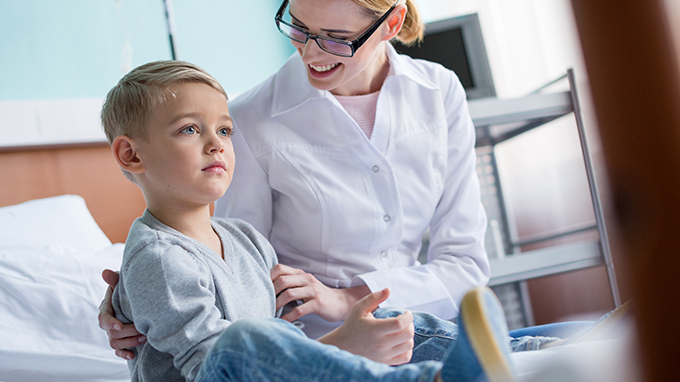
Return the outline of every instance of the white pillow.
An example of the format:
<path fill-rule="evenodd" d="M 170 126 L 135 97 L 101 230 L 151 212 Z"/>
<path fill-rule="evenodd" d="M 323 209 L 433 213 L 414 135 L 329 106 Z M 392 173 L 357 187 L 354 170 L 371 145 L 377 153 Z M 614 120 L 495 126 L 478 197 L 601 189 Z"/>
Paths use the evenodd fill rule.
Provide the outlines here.
<path fill-rule="evenodd" d="M 119 269 L 121 263 L 123 244 L 110 245 L 108 249 L 96 253 L 83 251 L 69 246 L 56 244 L 42 249 L 27 248 L 22 246 L 0 246 L 0 307 L 0 332 L 10 334 L 9 338 L 3 337 L 2 349 L 37 351 L 51 349 L 55 351 L 77 350 L 70 346 L 76 342 L 87 348 L 91 345 L 106 343 L 106 333 L 97 326 L 98 303 L 102 300 L 107 286 L 101 278 L 101 271 L 105 268 Z M 63 342 L 69 345 L 62 349 Z"/>
<path fill-rule="evenodd" d="M 12 382 L 25 381 L 75 382 L 96 381 L 129 381 L 127 363 L 116 356 L 108 344 L 106 333 L 97 326 L 98 307 L 107 287 L 100 274 L 104 268 L 120 269 L 124 245 L 111 243 L 94 221 L 81 196 L 67 195 L 32 201 L 0 209 L 0 381 Z"/>
<path fill-rule="evenodd" d="M 110 241 L 99 227 L 91 215 L 83 198 L 76 195 L 64 195 L 60 196 L 34 200 L 19 204 L 0 208 L 0 245 L 16 245 L 34 248 L 41 248 L 57 243 L 81 249 L 100 250 L 112 245 Z"/>

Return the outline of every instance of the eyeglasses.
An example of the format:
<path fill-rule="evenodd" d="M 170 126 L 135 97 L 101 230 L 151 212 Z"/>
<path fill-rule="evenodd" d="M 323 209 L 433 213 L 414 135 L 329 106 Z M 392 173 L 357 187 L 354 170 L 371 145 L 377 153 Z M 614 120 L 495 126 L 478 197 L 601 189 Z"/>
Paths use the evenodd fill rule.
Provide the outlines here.
<path fill-rule="evenodd" d="M 312 35 L 298 26 L 283 20 L 283 15 L 290 0 L 284 0 L 275 17 L 275 21 L 280 32 L 287 37 L 294 41 L 305 44 L 310 39 L 314 40 L 322 50 L 337 56 L 348 57 L 352 57 L 355 53 L 370 37 L 387 18 L 390 13 L 401 0 L 397 0 L 388 11 L 384 14 L 368 29 L 356 39 L 352 41 L 317 35 Z"/>

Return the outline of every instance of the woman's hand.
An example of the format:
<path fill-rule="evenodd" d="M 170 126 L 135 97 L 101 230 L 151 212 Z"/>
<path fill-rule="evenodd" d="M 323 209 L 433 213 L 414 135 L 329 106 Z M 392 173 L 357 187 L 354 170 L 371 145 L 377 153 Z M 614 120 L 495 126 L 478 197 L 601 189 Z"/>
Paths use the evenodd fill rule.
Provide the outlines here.
<path fill-rule="evenodd" d="M 330 288 L 324 285 L 312 275 L 302 270 L 279 264 L 272 268 L 270 273 L 277 297 L 276 302 L 276 308 L 278 309 L 284 306 L 289 302 L 299 300 L 304 302 L 281 318 L 291 322 L 314 312 L 326 321 L 334 322 L 345 319 L 356 302 L 370 293 L 370 289 L 364 285 L 356 287 L 340 289 Z"/>
<path fill-rule="evenodd" d="M 129 360 L 134 358 L 134 353 L 126 349 L 136 346 L 146 341 L 146 337 L 140 334 L 132 324 L 123 325 L 119 320 L 115 318 L 112 303 L 112 296 L 113 290 L 119 279 L 119 273 L 107 269 L 102 272 L 102 277 L 109 286 L 106 292 L 104 300 L 100 303 L 98 318 L 100 328 L 106 331 L 109 338 L 110 347 L 114 349 L 117 356 Z"/>
<path fill-rule="evenodd" d="M 410 311 L 396 317 L 381 319 L 376 319 L 371 312 L 377 308 L 380 303 L 386 300 L 389 295 L 389 288 L 381 291 L 372 293 L 358 301 L 351 310 L 345 322 L 339 327 L 319 339 L 320 342 L 334 345 L 341 349 L 366 357 L 374 361 L 394 365 L 404 364 L 411 360 L 414 343 L 414 332 L 413 317 Z"/>

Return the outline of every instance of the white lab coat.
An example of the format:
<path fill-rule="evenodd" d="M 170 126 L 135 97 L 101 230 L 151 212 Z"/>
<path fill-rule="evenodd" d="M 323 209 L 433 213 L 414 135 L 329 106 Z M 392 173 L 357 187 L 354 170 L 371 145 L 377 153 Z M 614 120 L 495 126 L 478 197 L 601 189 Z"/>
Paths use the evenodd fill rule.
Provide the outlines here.
<path fill-rule="evenodd" d="M 439 65 L 397 54 L 390 45 L 388 54 L 391 68 L 378 97 L 375 125 L 370 141 L 331 93 L 313 88 L 307 80 L 304 66 L 298 54 L 294 54 L 278 72 L 254 88 L 229 103 L 236 131 L 232 138 L 236 156 L 236 164 L 233 182 L 224 197 L 217 201 L 215 215 L 241 218 L 251 223 L 270 240 L 283 264 L 303 269 L 330 287 L 347 287 L 366 284 L 373 292 L 389 286 L 392 294 L 383 305 L 428 312 L 445 319 L 457 317 L 458 305 L 466 290 L 489 281 L 489 263 L 483 246 L 486 220 L 475 170 L 474 131 L 463 88 L 455 74 Z M 417 262 L 423 234 L 430 228 L 430 239 L 427 264 Z"/>

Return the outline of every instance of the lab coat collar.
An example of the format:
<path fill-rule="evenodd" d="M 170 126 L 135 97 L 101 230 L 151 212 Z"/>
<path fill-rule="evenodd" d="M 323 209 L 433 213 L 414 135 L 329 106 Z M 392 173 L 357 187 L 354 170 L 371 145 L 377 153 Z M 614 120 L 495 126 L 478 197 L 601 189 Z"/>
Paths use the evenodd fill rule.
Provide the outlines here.
<path fill-rule="evenodd" d="M 275 76 L 272 102 L 271 117 L 288 112 L 302 105 L 311 99 L 332 97 L 330 92 L 317 89 L 309 84 L 305 67 L 297 51 L 287 61 Z M 388 44 L 388 59 L 390 63 L 390 73 L 386 81 L 407 79 L 425 88 L 432 89 L 438 89 L 437 85 L 424 75 L 410 59 L 397 53 L 392 44 Z"/>
<path fill-rule="evenodd" d="M 388 59 L 391 66 L 390 71 L 390 75 L 386 81 L 390 79 L 390 77 L 395 78 L 401 78 L 410 80 L 423 87 L 429 89 L 437 89 L 440 87 L 433 82 L 430 78 L 424 75 L 422 71 L 418 70 L 420 66 L 414 64 L 413 60 L 409 57 L 404 55 L 398 54 L 392 44 L 388 44 Z"/>
<path fill-rule="evenodd" d="M 331 94 L 329 92 L 320 90 L 313 87 L 308 81 L 304 63 L 302 61 L 300 56 L 296 51 L 287 61 L 275 76 L 272 103 L 271 117 L 290 111 L 315 98 L 323 98 Z"/>

